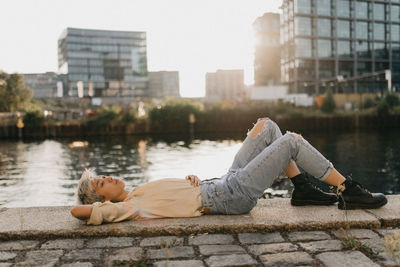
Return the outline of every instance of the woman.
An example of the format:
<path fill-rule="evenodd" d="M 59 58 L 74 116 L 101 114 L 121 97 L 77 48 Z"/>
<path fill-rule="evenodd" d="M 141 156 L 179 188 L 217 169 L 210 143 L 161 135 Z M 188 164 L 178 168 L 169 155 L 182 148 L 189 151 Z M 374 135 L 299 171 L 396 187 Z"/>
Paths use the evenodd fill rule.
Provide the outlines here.
<path fill-rule="evenodd" d="M 348 178 L 343 177 L 333 166 L 331 162 L 326 159 L 300 135 L 290 132 L 283 135 L 276 123 L 266 117 L 257 121 L 252 130 L 248 132 L 246 139 L 235 157 L 232 165 L 226 174 L 220 178 L 216 178 L 202 181 L 195 175 L 189 175 L 185 179 L 164 179 L 152 182 L 136 188 L 131 191 L 126 190 L 124 182 L 115 178 L 96 175 L 88 170 L 84 172 L 78 184 L 78 198 L 83 205 L 72 207 L 71 214 L 80 219 L 89 219 L 88 224 L 98 225 L 104 222 L 117 222 L 129 219 L 139 220 L 155 218 L 176 217 L 193 217 L 205 214 L 239 214 L 248 213 L 256 204 L 258 199 L 274 180 L 283 170 L 293 183 L 295 188 L 291 200 L 291 205 L 330 205 L 339 200 L 339 209 L 364 209 L 379 208 L 387 203 L 386 197 L 380 193 L 371 193 L 360 184 Z M 300 173 L 297 165 L 316 178 L 336 187 L 340 199 L 334 194 L 324 192 L 310 184 L 304 174 Z"/>

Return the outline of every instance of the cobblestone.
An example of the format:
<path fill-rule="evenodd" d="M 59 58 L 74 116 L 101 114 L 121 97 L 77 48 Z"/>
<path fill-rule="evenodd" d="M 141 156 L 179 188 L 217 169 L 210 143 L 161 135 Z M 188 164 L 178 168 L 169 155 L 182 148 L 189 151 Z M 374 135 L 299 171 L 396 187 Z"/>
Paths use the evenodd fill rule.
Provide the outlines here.
<path fill-rule="evenodd" d="M 87 245 L 85 246 L 88 248 L 96 248 L 115 247 L 125 247 L 132 246 L 133 242 L 133 238 L 127 237 L 107 237 L 109 238 L 94 239 L 89 241 Z"/>
<path fill-rule="evenodd" d="M 0 252 L 0 261 L 3 261 L 10 260 L 16 257 L 17 255 L 16 253 L 10 252 Z"/>
<path fill-rule="evenodd" d="M 199 247 L 199 249 L 201 254 L 207 256 L 215 255 L 234 254 L 246 253 L 246 251 L 241 246 L 235 245 L 203 245 Z"/>
<path fill-rule="evenodd" d="M 121 249 L 114 251 L 111 255 L 107 257 L 106 262 L 110 265 L 114 265 L 118 262 L 135 261 L 136 261 L 140 260 L 143 256 L 143 249 L 139 247 L 130 247 L 128 248 Z"/>
<path fill-rule="evenodd" d="M 331 239 L 329 235 L 325 232 L 321 231 L 308 231 L 304 232 L 293 232 L 288 234 L 288 239 L 293 242 L 302 241 L 313 241 L 322 240 Z"/>
<path fill-rule="evenodd" d="M 249 244 L 268 243 L 280 243 L 284 242 L 284 240 L 281 235 L 280 233 L 258 234 L 260 233 L 239 233 L 238 236 L 240 242 L 245 244 Z"/>
<path fill-rule="evenodd" d="M 301 247 L 307 251 L 313 253 L 319 252 L 330 251 L 341 250 L 343 246 L 341 241 L 337 240 L 321 240 L 323 241 L 318 241 L 303 243 L 299 243 L 300 247 Z"/>
<path fill-rule="evenodd" d="M 310 255 L 305 252 L 292 252 L 290 253 L 268 254 L 260 256 L 260 260 L 263 262 L 264 266 L 285 266 L 302 265 L 300 264 L 307 265 L 311 265 L 314 260 L 313 259 Z"/>
<path fill-rule="evenodd" d="M 34 251 L 28 251 L 25 257 L 25 261 L 16 264 L 16 266 L 39 266 L 43 265 L 48 266 L 55 266 L 59 259 L 63 254 L 63 250 L 36 250 Z"/>
<path fill-rule="evenodd" d="M 107 266 L 130 266 L 142 264 L 152 266 L 189 266 L 193 267 L 200 266 L 214 267 L 219 266 L 291 266 L 295 265 L 316 266 L 397 266 L 396 262 L 384 253 L 385 242 L 382 236 L 393 234 L 397 229 L 379 229 L 375 230 L 363 229 L 357 229 L 349 232 L 357 237 L 369 237 L 357 239 L 380 254 L 369 257 L 370 256 L 357 251 L 344 251 L 341 240 L 335 239 L 326 231 L 309 231 L 284 233 L 285 239 L 280 232 L 269 233 L 205 234 L 194 236 L 119 237 L 112 236 L 105 238 L 63 238 L 48 240 L 16 240 L 0 242 L 0 267 L 38 265 L 43 266 L 82 267 Z"/>
<path fill-rule="evenodd" d="M 234 240 L 232 235 L 216 234 L 209 234 L 205 235 L 201 235 L 195 236 L 193 238 L 189 238 L 189 245 L 208 245 L 227 244 L 232 244 Z"/>
<path fill-rule="evenodd" d="M 73 263 L 65 264 L 61 265 L 61 267 L 92 267 L 93 265 L 92 263 L 88 262 L 77 262 Z"/>
<path fill-rule="evenodd" d="M 183 238 L 174 236 L 158 236 L 160 237 L 155 237 L 147 238 L 143 239 L 140 243 L 140 246 L 144 247 L 151 246 L 166 246 L 164 245 L 173 246 L 178 246 L 183 245 Z"/>
<path fill-rule="evenodd" d="M 194 257 L 194 251 L 192 247 L 186 246 L 182 246 L 180 247 L 176 247 L 157 249 L 150 249 L 147 251 L 147 255 L 149 259 L 162 259 L 179 258 L 183 258 Z"/>
<path fill-rule="evenodd" d="M 59 240 L 52 240 L 48 241 L 41 245 L 41 249 L 75 249 L 82 248 L 84 243 L 84 240 L 82 239 L 63 239 Z"/>
<path fill-rule="evenodd" d="M 396 232 L 400 234 L 400 229 L 378 229 L 377 231 L 383 236 L 393 236 Z"/>
<path fill-rule="evenodd" d="M 400 262 L 397 263 L 394 259 L 390 257 L 383 252 L 382 252 L 378 254 L 378 263 L 382 264 L 383 266 L 390 267 L 398 267 L 400 264 Z"/>
<path fill-rule="evenodd" d="M 368 229 L 352 229 L 344 231 L 342 230 L 337 230 L 332 233 L 337 237 L 337 238 L 342 239 L 346 238 L 346 236 L 353 237 L 357 239 L 378 238 L 379 238 L 378 234 Z"/>
<path fill-rule="evenodd" d="M 35 247 L 35 246 L 40 243 L 38 241 L 26 240 L 23 240 L 19 241 L 14 241 L 0 242 L 0 250 L 20 250 L 31 249 Z"/>
<path fill-rule="evenodd" d="M 234 254 L 232 255 L 228 255 L 212 256 L 206 259 L 206 263 L 211 267 L 215 267 L 234 266 L 245 266 L 255 264 L 257 264 L 256 260 L 253 259 L 250 255 L 246 254 L 240 254 L 238 255 Z"/>
<path fill-rule="evenodd" d="M 102 250 L 100 249 L 82 249 L 78 250 L 73 250 L 66 254 L 63 258 L 65 260 L 95 260 L 100 258 L 102 253 Z"/>
<path fill-rule="evenodd" d="M 272 244 L 267 244 L 255 245 L 249 246 L 249 252 L 255 255 L 259 255 L 269 253 L 278 253 L 295 251 L 297 250 L 297 246 L 293 244 L 289 243 L 276 243 Z"/>
<path fill-rule="evenodd" d="M 181 261 L 162 261 L 156 262 L 154 263 L 154 267 L 194 267 L 203 267 L 205 266 L 202 261 L 198 260 L 185 260 Z"/>
<path fill-rule="evenodd" d="M 359 251 L 353 251 L 349 252 L 345 251 L 347 252 L 328 252 L 322 253 L 316 256 L 319 260 L 323 262 L 327 267 L 346 267 L 344 266 L 361 267 L 365 266 L 374 267 L 378 267 L 379 265 L 375 263 L 370 259 L 362 253 Z"/>
<path fill-rule="evenodd" d="M 374 251 L 379 252 L 383 252 L 385 249 L 385 242 L 384 238 L 376 238 L 372 239 L 360 239 L 359 241 L 363 243 L 365 245 L 373 249 Z"/>

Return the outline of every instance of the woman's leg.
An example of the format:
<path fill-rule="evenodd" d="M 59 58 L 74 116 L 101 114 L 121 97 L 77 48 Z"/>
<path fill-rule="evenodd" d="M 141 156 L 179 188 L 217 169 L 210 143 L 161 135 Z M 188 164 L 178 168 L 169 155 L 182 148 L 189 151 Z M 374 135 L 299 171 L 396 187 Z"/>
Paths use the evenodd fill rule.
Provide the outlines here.
<path fill-rule="evenodd" d="M 287 133 L 276 140 L 262 151 L 243 168 L 241 169 L 239 174 L 237 175 L 239 183 L 247 195 L 251 197 L 257 198 L 261 196 L 266 188 L 270 187 L 275 178 L 290 164 L 292 160 L 299 166 L 316 178 L 324 181 L 330 174 L 334 166 L 325 158 L 300 135 L 293 133 Z"/>
<path fill-rule="evenodd" d="M 260 118 L 249 132 L 240 149 L 235 156 L 232 166 L 229 168 L 232 170 L 243 168 L 254 158 L 277 139 L 282 136 L 281 131 L 279 127 L 275 122 L 268 118 Z M 285 174 L 290 178 L 294 177 L 300 174 L 300 172 L 297 166 L 294 161 L 291 161 L 284 170 Z"/>

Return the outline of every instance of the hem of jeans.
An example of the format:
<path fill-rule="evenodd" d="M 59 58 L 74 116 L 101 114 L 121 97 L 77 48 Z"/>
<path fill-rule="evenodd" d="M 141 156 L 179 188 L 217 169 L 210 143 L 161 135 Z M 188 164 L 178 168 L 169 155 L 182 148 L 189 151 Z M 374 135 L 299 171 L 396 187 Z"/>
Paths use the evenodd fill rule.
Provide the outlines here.
<path fill-rule="evenodd" d="M 318 179 L 324 182 L 328 177 L 333 169 L 333 165 L 331 164 L 330 164 L 325 171 L 323 175 L 319 178 Z"/>

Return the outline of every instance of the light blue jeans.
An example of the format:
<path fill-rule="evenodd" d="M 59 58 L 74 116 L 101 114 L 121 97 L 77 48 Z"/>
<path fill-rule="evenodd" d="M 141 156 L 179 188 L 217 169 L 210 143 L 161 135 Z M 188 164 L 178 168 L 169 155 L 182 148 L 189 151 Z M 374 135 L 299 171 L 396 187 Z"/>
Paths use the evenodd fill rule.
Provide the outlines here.
<path fill-rule="evenodd" d="M 260 133 L 255 137 L 247 136 L 238 152 L 235 156 L 233 163 L 227 173 L 220 178 L 216 178 L 202 181 L 201 192 L 204 207 L 210 210 L 212 214 L 240 214 L 247 213 L 257 204 L 257 200 L 262 196 L 265 189 L 269 188 L 273 182 L 292 160 L 299 166 L 314 177 L 323 181 L 328 177 L 333 167 L 332 163 L 329 161 L 303 138 L 299 135 L 291 132 L 282 135 L 280 128 L 272 120 L 268 119 L 264 124 Z"/>

